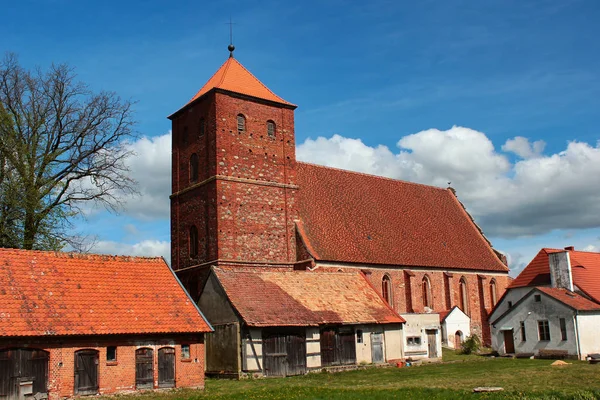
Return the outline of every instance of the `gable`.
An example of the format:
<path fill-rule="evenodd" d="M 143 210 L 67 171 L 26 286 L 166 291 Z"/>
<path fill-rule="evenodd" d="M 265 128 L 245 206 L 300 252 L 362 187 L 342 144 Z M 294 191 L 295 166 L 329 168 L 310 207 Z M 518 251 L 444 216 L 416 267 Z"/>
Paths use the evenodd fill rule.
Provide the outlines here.
<path fill-rule="evenodd" d="M 311 254 L 316 260 L 368 264 L 376 264 L 470 270 L 508 272 L 508 268 L 500 261 L 483 235 L 451 191 L 434 187 L 303 163 L 297 163 L 297 172 L 299 216 L 302 224 L 299 231 Z"/>
<path fill-rule="evenodd" d="M 211 328 L 163 258 L 126 257 L 7 249 L 0 249 L 0 303 L 2 307 L 0 319 L 0 336 L 86 335 L 116 334 L 187 333 L 210 332 Z"/>
<path fill-rule="evenodd" d="M 229 301 L 225 292 L 221 286 L 217 278 L 213 272 L 211 272 L 201 293 L 198 305 L 203 312 L 205 316 L 212 325 L 218 325 L 236 322 L 238 322 L 238 317 L 234 309 Z"/>

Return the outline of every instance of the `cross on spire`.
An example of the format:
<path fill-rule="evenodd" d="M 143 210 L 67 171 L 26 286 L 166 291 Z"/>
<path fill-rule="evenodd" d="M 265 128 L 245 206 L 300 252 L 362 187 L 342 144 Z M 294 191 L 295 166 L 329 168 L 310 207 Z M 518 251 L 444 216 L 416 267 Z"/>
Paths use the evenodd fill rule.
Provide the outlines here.
<path fill-rule="evenodd" d="M 230 21 L 227 23 L 225 24 L 228 24 L 230 29 L 230 43 L 228 47 L 228 49 L 230 52 L 230 57 L 233 57 L 233 51 L 235 50 L 235 46 L 233 44 L 233 25 L 236 24 L 232 22 L 231 15 L 230 17 Z"/>

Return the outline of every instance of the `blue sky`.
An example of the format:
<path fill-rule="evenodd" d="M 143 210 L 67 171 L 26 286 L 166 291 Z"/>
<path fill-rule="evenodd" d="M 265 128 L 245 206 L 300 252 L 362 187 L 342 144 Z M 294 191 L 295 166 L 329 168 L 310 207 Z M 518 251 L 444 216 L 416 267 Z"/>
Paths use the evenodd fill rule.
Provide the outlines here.
<path fill-rule="evenodd" d="M 234 21 L 235 56 L 278 95 L 296 104 L 296 133 L 301 159 L 439 185 L 445 180 L 452 181 L 460 196 L 497 248 L 510 253 L 516 266 L 528 261 L 542 246 L 574 246 L 592 250 L 600 248 L 600 209 L 592 208 L 600 191 L 598 149 L 600 114 L 600 2 L 594 1 L 375 1 L 369 2 L 315 1 L 293 2 L 263 1 L 175 2 L 155 1 L 21 1 L 1 2 L 0 51 L 16 51 L 25 67 L 47 66 L 52 62 L 66 62 L 75 67 L 79 78 L 98 90 L 114 90 L 123 97 L 135 99 L 139 133 L 150 138 L 136 149 L 150 152 L 134 165 L 158 168 L 164 173 L 166 156 L 162 153 L 163 164 L 152 162 L 159 138 L 171 129 L 166 116 L 184 104 L 226 59 L 229 36 L 228 23 L 230 13 Z M 98 211 L 78 226 L 81 231 L 96 234 L 101 243 L 97 251 L 163 252 L 169 241 L 168 212 L 140 212 L 130 205 L 118 218 Z M 320 147 L 340 156 L 333 157 L 309 151 L 321 136 Z M 158 199 L 169 191 L 147 188 Z M 444 153 L 460 156 L 460 166 L 455 158 L 442 161 Z M 425 138 L 444 144 L 436 151 Z M 536 141 L 544 141 L 536 150 L 524 151 Z M 506 143 L 517 136 L 527 140 L 518 142 Z M 142 185 L 149 180 L 139 171 Z M 570 142 L 586 146 L 569 147 Z"/>

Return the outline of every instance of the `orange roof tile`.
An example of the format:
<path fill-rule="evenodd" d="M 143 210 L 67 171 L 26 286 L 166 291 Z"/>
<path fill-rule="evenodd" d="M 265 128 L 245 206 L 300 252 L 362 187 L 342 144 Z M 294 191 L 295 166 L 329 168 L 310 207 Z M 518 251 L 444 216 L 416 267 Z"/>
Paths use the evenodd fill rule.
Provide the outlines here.
<path fill-rule="evenodd" d="M 568 250 L 572 269 L 573 283 L 581 290 L 596 301 L 600 302 L 600 253 Z M 548 254 L 566 251 L 558 249 L 543 248 L 509 286 L 511 288 L 529 286 L 546 285 L 551 285 L 549 262 Z"/>
<path fill-rule="evenodd" d="M 368 264 L 435 267 L 441 268 L 507 272 L 508 268 L 500 261 L 487 241 L 451 190 L 299 162 L 297 166 L 297 182 L 299 186 L 299 213 L 302 225 L 299 231 L 313 257 L 318 260 Z"/>
<path fill-rule="evenodd" d="M 361 273 L 324 272 L 320 273 L 300 271 L 270 271 L 226 270 L 214 268 L 214 273 L 221 284 L 233 306 L 249 326 L 316 326 L 325 324 L 398 323 L 405 322 L 378 294 L 370 285 Z"/>
<path fill-rule="evenodd" d="M 0 249 L 0 336 L 92 335 L 109 334 L 194 333 L 211 331 L 210 327 L 169 267 L 162 258 L 151 258 L 93 255 L 8 249 Z"/>
<path fill-rule="evenodd" d="M 566 289 L 553 288 L 547 287 L 537 287 L 538 290 L 550 296 L 572 308 L 581 311 L 593 311 L 600 310 L 600 304 L 599 304 Z"/>
<path fill-rule="evenodd" d="M 253 75 L 240 63 L 233 57 L 229 57 L 225 62 L 188 103 L 189 104 L 210 91 L 215 88 L 221 89 L 233 92 L 295 107 L 293 104 L 286 101 L 275 94 L 266 86 Z"/>

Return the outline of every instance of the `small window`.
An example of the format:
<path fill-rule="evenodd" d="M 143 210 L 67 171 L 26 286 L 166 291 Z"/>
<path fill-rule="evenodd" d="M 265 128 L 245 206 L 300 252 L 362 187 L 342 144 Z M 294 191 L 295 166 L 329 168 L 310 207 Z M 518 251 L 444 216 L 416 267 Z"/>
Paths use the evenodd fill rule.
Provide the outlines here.
<path fill-rule="evenodd" d="M 561 334 L 562 341 L 566 341 L 567 339 L 567 333 L 566 322 L 565 318 L 560 318 L 559 320 L 560 324 Z"/>
<path fill-rule="evenodd" d="M 382 279 L 382 296 L 387 303 L 391 306 L 392 305 L 391 300 L 391 283 L 390 278 L 388 275 L 384 275 Z"/>
<path fill-rule="evenodd" d="M 513 305 L 512 301 L 508 301 L 507 304 L 509 309 L 512 308 Z"/>
<path fill-rule="evenodd" d="M 189 252 L 190 258 L 194 258 L 197 257 L 198 253 L 198 231 L 195 225 L 192 225 L 189 230 Z"/>
<path fill-rule="evenodd" d="M 526 340 L 526 334 L 525 327 L 525 323 L 526 322 L 522 321 L 520 323 L 521 337 L 521 339 L 524 343 Z"/>
<path fill-rule="evenodd" d="M 272 121 L 267 121 L 267 133 L 269 137 L 274 138 L 276 134 L 276 127 L 274 122 Z"/>
<path fill-rule="evenodd" d="M 181 347 L 181 358 L 184 359 L 189 359 L 190 357 L 190 345 L 188 344 L 182 344 Z"/>
<path fill-rule="evenodd" d="M 537 294 L 535 295 L 534 296 L 535 302 L 541 302 L 541 295 Z"/>
<path fill-rule="evenodd" d="M 199 161 L 198 157 L 196 153 L 193 153 L 190 158 L 189 165 L 190 177 L 189 175 L 190 182 L 197 182 L 198 178 Z"/>
<path fill-rule="evenodd" d="M 188 127 L 186 126 L 184 126 L 182 133 L 182 141 L 183 145 L 187 145 L 188 141 Z"/>
<path fill-rule="evenodd" d="M 246 119 L 242 114 L 238 114 L 237 119 L 237 128 L 238 132 L 244 132 L 246 129 Z"/>
<path fill-rule="evenodd" d="M 116 346 L 108 346 L 107 348 L 106 357 L 106 361 L 109 362 L 113 362 L 117 361 L 117 351 Z"/>
<path fill-rule="evenodd" d="M 357 343 L 363 343 L 363 331 L 359 329 L 359 330 L 356 331 Z"/>
<path fill-rule="evenodd" d="M 414 346 L 421 345 L 421 337 L 417 336 L 415 337 L 407 337 L 407 345 Z"/>
<path fill-rule="evenodd" d="M 550 341 L 550 333 L 549 324 L 548 320 L 539 320 L 538 323 L 539 341 Z"/>
<path fill-rule="evenodd" d="M 199 137 L 203 137 L 205 134 L 205 122 L 204 118 L 200 118 L 199 123 L 199 129 L 198 133 Z"/>
<path fill-rule="evenodd" d="M 491 306 L 493 307 L 496 305 L 497 301 L 497 294 L 496 283 L 495 279 L 492 279 L 490 283 L 490 296 Z"/>

